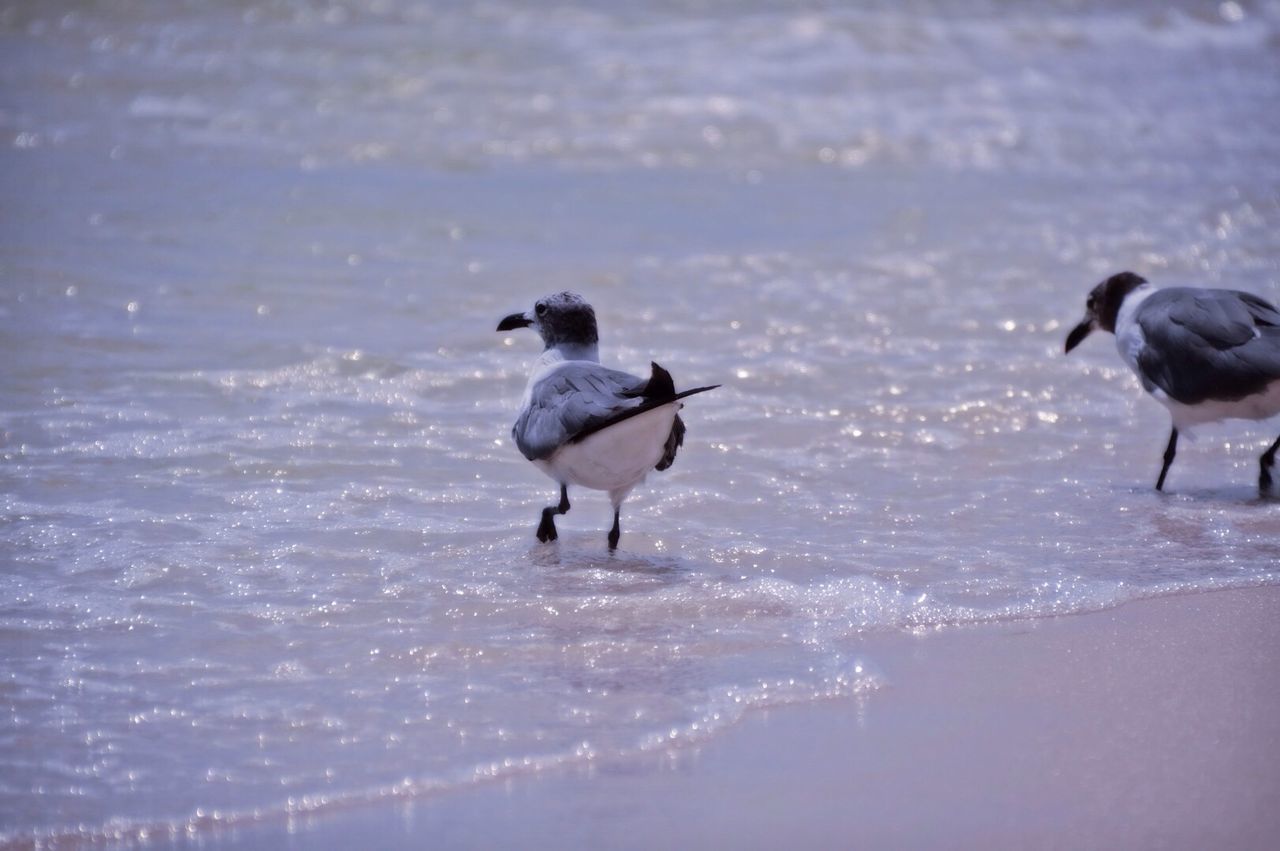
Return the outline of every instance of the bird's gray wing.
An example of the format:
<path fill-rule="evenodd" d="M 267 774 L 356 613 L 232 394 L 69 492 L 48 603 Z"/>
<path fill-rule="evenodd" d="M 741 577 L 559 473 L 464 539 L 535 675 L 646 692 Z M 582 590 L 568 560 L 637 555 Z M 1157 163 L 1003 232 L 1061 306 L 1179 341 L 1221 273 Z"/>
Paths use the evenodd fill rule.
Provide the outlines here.
<path fill-rule="evenodd" d="M 1145 344 L 1137 359 L 1144 387 L 1149 390 L 1159 387 L 1175 400 L 1189 405 L 1209 400 L 1237 400 L 1261 391 L 1270 383 L 1280 379 L 1280 311 L 1263 299 L 1245 292 L 1172 288 L 1159 291 L 1142 302 L 1135 317 L 1144 334 Z"/>
<path fill-rule="evenodd" d="M 543 460 L 580 434 L 594 430 L 629 410 L 645 404 L 646 399 L 642 396 L 649 380 L 588 362 L 568 362 L 548 374 L 533 385 L 528 406 L 522 411 L 513 428 L 513 435 L 520 451 L 529 460 Z"/>

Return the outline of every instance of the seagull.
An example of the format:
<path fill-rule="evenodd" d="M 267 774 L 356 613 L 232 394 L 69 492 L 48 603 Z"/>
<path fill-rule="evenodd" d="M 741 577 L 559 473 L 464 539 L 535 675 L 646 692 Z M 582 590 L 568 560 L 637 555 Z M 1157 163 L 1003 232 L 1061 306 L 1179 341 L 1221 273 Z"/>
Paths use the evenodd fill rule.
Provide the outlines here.
<path fill-rule="evenodd" d="M 1069 334 L 1064 344 L 1067 354 L 1096 328 L 1114 333 L 1121 357 L 1140 379 L 1143 388 L 1170 411 L 1172 426 L 1156 488 L 1161 491 L 1176 452 L 1180 429 L 1189 433 L 1192 426 L 1229 419 L 1263 420 L 1280 414 L 1280 312 L 1270 303 L 1250 293 L 1230 290 L 1180 287 L 1159 289 L 1132 272 L 1121 272 L 1098 284 L 1088 296 L 1085 317 Z M 1272 470 L 1280 443 L 1279 437 L 1260 458 L 1259 493 L 1270 494 L 1273 483 Z"/>
<path fill-rule="evenodd" d="M 687 430 L 678 412 L 685 397 L 717 388 L 718 384 L 677 393 L 671 375 L 655 362 L 647 379 L 604 367 L 599 363 L 597 326 L 593 308 L 578 294 L 566 291 L 539 299 L 531 312 L 510 314 L 497 325 L 499 333 L 528 326 L 540 334 L 545 348 L 533 367 L 512 433 L 518 448 L 527 459 L 560 485 L 560 503 L 543 509 L 536 536 L 543 543 L 557 539 L 554 516 L 569 512 L 568 485 L 575 485 L 608 492 L 614 511 L 613 526 L 607 537 L 610 550 L 616 549 L 620 538 L 619 507 L 634 487 L 644 481 L 650 469 L 664 471 L 671 466 Z"/>

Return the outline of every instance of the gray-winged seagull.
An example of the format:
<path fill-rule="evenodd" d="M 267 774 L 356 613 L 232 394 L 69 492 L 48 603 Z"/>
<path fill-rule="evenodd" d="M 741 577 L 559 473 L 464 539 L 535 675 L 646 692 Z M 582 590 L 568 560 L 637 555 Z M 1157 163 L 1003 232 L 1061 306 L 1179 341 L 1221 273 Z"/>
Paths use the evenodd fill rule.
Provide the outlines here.
<path fill-rule="evenodd" d="M 1229 419 L 1263 420 L 1280 414 L 1280 311 L 1265 300 L 1245 292 L 1185 287 L 1158 289 L 1133 272 L 1121 272 L 1096 285 L 1088 297 L 1085 318 L 1069 333 L 1064 346 L 1068 353 L 1097 328 L 1115 333 L 1120 356 L 1138 376 L 1144 389 L 1171 411 L 1172 427 L 1156 489 L 1161 491 L 1175 454 L 1179 433 L 1195 425 Z M 1260 458 L 1259 491 L 1266 496 L 1273 486 L 1272 472 L 1280 438 Z"/>
<path fill-rule="evenodd" d="M 597 325 L 593 309 L 580 295 L 565 291 L 539 299 L 531 312 L 510 314 L 499 322 L 498 332 L 530 326 L 541 335 L 545 349 L 534 365 L 512 433 L 520 452 L 560 485 L 560 503 L 543 509 L 536 537 L 543 542 L 557 539 L 554 517 L 570 510 L 567 488 L 570 484 L 608 492 L 615 513 L 608 539 L 610 550 L 618 547 L 620 506 L 632 489 L 643 481 L 650 469 L 665 470 L 671 466 L 685 434 L 685 426 L 678 414 L 682 398 L 720 386 L 701 387 L 677 393 L 670 374 L 654 362 L 648 379 L 604 367 L 599 362 Z"/>

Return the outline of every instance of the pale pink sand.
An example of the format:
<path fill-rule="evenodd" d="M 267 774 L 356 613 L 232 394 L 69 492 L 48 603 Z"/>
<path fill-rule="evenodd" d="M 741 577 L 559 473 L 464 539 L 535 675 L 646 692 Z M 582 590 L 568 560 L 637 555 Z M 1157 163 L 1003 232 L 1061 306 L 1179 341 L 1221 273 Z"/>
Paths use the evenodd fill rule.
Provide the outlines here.
<path fill-rule="evenodd" d="M 287 838 L 293 847 L 359 845 L 366 847 L 824 848 L 860 847 L 1278 848 L 1280 840 L 1280 588 L 1259 588 L 1141 601 L 1102 613 L 866 639 L 864 656 L 884 672 L 888 685 L 866 697 L 759 713 L 699 748 L 630 765 L 537 776 L 445 794 L 396 809 L 350 812 L 316 820 Z M 239 843 L 272 844 L 273 827 L 238 833 Z"/>

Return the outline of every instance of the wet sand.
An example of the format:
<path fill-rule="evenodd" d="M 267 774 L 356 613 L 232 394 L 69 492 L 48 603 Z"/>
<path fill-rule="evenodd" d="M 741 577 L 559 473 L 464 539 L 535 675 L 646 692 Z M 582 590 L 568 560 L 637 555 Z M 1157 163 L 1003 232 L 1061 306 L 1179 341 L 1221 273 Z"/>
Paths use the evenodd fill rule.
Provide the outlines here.
<path fill-rule="evenodd" d="M 700 746 L 625 764 L 522 778 L 449 793 L 399 807 L 358 809 L 291 825 L 269 824 L 216 837 L 201 844 L 308 847 L 397 847 L 409 842 L 426 847 L 998 847 L 1264 848 L 1280 838 L 1280 680 L 1280 588 L 1266 587 L 1144 600 L 1099 613 L 866 638 L 865 656 L 883 672 L 884 686 L 862 697 L 756 713 L 730 731 Z"/>

